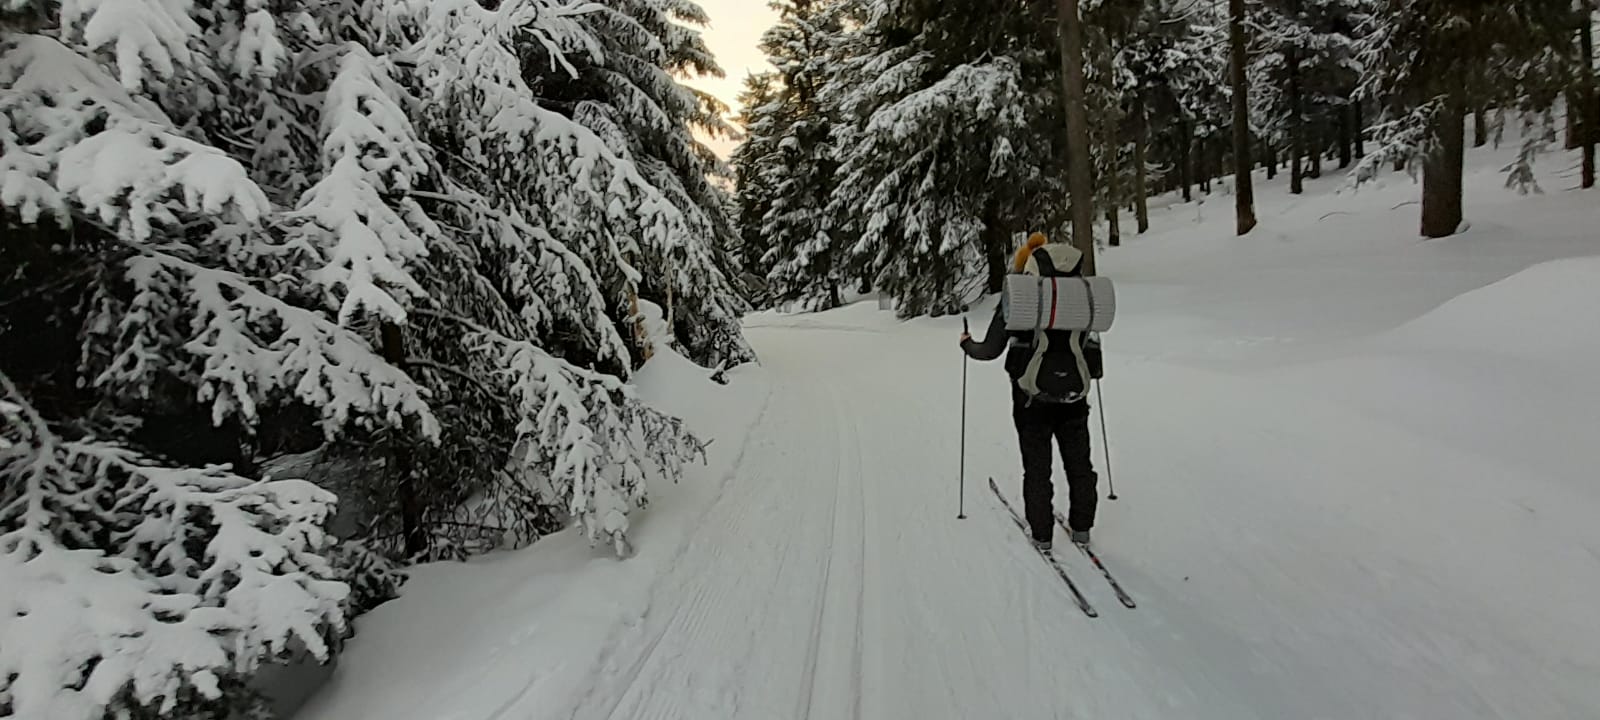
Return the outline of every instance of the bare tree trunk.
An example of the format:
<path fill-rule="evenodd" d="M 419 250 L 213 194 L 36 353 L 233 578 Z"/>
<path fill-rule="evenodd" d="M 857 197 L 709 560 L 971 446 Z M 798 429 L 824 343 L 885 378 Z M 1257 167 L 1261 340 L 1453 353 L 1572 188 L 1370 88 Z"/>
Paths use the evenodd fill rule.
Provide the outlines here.
<path fill-rule="evenodd" d="M 1136 101 L 1135 116 L 1135 146 L 1134 150 L 1135 176 L 1135 211 L 1138 234 L 1145 234 L 1149 229 L 1148 192 L 1146 162 L 1146 150 L 1148 129 L 1144 105 Z"/>
<path fill-rule="evenodd" d="M 404 549 L 406 556 L 416 556 L 426 551 L 428 546 L 426 530 L 423 526 L 423 501 L 416 483 L 417 474 L 410 446 L 405 440 L 397 437 L 391 448 L 393 455 L 391 467 L 396 476 L 398 501 L 401 518 L 401 527 Z M 385 321 L 380 327 L 381 352 L 385 360 L 397 367 L 404 366 L 407 357 L 402 326 Z M 390 434 L 398 434 L 393 429 Z"/>
<path fill-rule="evenodd" d="M 1566 117 L 1565 150 L 1571 150 L 1578 149 L 1581 145 L 1579 135 L 1580 120 L 1583 113 L 1582 107 L 1583 103 L 1576 91 L 1569 89 L 1565 94 L 1567 110 Z"/>
<path fill-rule="evenodd" d="M 1183 198 L 1185 202 L 1193 202 L 1191 167 L 1192 143 L 1193 145 L 1192 130 L 1186 121 L 1180 120 L 1179 144 L 1180 148 L 1178 166 L 1178 174 L 1182 189 Z"/>
<path fill-rule="evenodd" d="M 1113 247 L 1120 246 L 1121 237 L 1120 228 L 1121 195 L 1119 138 L 1113 128 L 1107 149 L 1108 157 L 1106 177 L 1105 181 L 1107 198 L 1105 211 L 1108 222 L 1108 244 Z"/>
<path fill-rule="evenodd" d="M 1195 165 L 1195 174 L 1199 179 L 1201 191 L 1207 195 L 1211 194 L 1211 181 L 1212 177 L 1210 155 L 1211 138 L 1207 137 L 1201 140 L 1196 150 Z"/>
<path fill-rule="evenodd" d="M 1236 209 L 1236 233 L 1244 236 L 1256 227 L 1252 173 L 1254 166 L 1249 123 L 1248 100 L 1249 82 L 1245 66 L 1246 44 L 1244 29 L 1245 7 L 1244 0 L 1230 0 L 1231 79 L 1233 91 L 1233 151 Z"/>
<path fill-rule="evenodd" d="M 1466 101 L 1461 79 L 1451 81 L 1444 107 L 1435 117 L 1433 134 L 1439 142 L 1426 156 L 1424 167 L 1421 231 L 1424 236 L 1431 238 L 1446 237 L 1457 232 L 1463 222 L 1463 181 L 1465 138 L 1465 119 Z"/>
<path fill-rule="evenodd" d="M 1300 194 L 1304 193 L 1302 162 L 1305 152 L 1305 146 L 1299 78 L 1299 49 L 1291 46 L 1286 52 L 1290 114 L 1288 124 L 1289 142 L 1289 152 L 1291 159 L 1291 173 L 1290 190 L 1291 194 Z"/>
<path fill-rule="evenodd" d="M 1587 190 L 1596 186 L 1596 157 L 1597 145 L 1600 141 L 1600 94 L 1597 90 L 1594 71 L 1593 0 L 1580 0 L 1580 36 L 1582 85 L 1581 100 L 1577 113 L 1581 118 L 1583 155 L 1582 174 L 1582 187 Z M 1569 117 L 1574 112 L 1569 108 Z"/>
<path fill-rule="evenodd" d="M 1488 144 L 1488 107 L 1486 102 L 1480 99 L 1484 92 L 1485 78 L 1484 67 L 1478 66 L 1472 74 L 1472 85 L 1468 94 L 1473 97 L 1474 136 L 1473 147 L 1482 147 Z"/>
<path fill-rule="evenodd" d="M 1073 245 L 1084 254 L 1083 275 L 1094 275 L 1096 271 L 1093 234 L 1093 195 L 1086 100 L 1086 86 L 1084 68 L 1084 39 L 1078 0 L 1057 0 L 1058 42 L 1062 60 L 1067 140 L 1069 156 L 1068 175 Z"/>
<path fill-rule="evenodd" d="M 1365 103 L 1363 99 L 1357 98 L 1353 104 L 1353 114 L 1355 145 L 1355 156 L 1360 159 L 1365 157 Z"/>
<path fill-rule="evenodd" d="M 1278 173 L 1278 153 L 1275 144 L 1267 142 L 1265 148 L 1265 163 L 1268 180 L 1274 179 Z"/>
<path fill-rule="evenodd" d="M 1004 289 L 1004 278 L 1008 271 L 1009 235 L 1004 224 L 999 218 L 997 203 L 992 200 L 985 209 L 984 217 L 985 227 L 983 234 L 983 242 L 986 265 L 986 293 L 997 293 Z"/>
<path fill-rule="evenodd" d="M 1339 165 L 1340 169 L 1348 169 L 1353 161 L 1353 140 L 1352 136 L 1353 114 L 1353 109 L 1351 105 L 1345 105 L 1339 112 L 1337 127 L 1338 137 Z"/>
<path fill-rule="evenodd" d="M 1322 168 L 1323 156 L 1326 146 L 1323 123 L 1318 123 L 1311 134 L 1312 140 L 1311 150 L 1308 154 L 1309 168 L 1308 175 L 1310 179 L 1320 179 L 1322 175 Z"/>

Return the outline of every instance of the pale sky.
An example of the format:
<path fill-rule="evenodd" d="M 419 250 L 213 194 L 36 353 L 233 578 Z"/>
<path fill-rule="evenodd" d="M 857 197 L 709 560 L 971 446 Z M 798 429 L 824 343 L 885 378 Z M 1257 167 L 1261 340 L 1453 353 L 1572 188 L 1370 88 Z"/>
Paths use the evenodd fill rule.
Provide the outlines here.
<path fill-rule="evenodd" d="M 703 29 L 705 40 L 726 74 L 726 78 L 696 78 L 689 81 L 690 85 L 713 94 L 733 108 L 733 115 L 738 113 L 737 99 L 746 76 L 772 69 L 758 47 L 761 35 L 777 21 L 777 13 L 767 6 L 767 0 L 698 0 L 710 18 L 710 26 Z M 733 147 L 733 143 L 719 140 L 710 144 L 725 158 Z"/>

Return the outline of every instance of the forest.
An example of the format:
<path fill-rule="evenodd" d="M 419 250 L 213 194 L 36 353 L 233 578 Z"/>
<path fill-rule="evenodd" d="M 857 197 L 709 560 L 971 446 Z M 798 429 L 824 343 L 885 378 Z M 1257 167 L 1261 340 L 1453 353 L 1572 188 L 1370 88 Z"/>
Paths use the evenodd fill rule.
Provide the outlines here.
<path fill-rule="evenodd" d="M 1581 187 L 1594 188 L 1600 130 L 1591 0 L 1028 0 L 782 0 L 761 45 L 774 70 L 749 76 L 736 111 L 689 81 L 724 73 L 702 37 L 711 18 L 692 0 L 0 0 L 0 718 L 269 717 L 267 698 L 250 682 L 262 667 L 304 654 L 328 663 L 353 635 L 352 620 L 401 594 L 409 568 L 528 547 L 569 529 L 611 557 L 632 556 L 631 524 L 652 496 L 704 460 L 710 440 L 639 397 L 632 378 L 658 350 L 682 354 L 713 380 L 758 360 L 741 322 L 754 310 L 827 311 L 869 291 L 891 298 L 901 318 L 953 315 L 1001 287 L 1013 248 L 1035 230 L 1094 253 L 1150 230 L 1153 197 L 1220 198 L 1234 207 L 1240 236 L 1260 227 L 1251 177 L 1288 174 L 1295 195 L 1321 182 L 1363 186 L 1392 174 L 1420 181 L 1419 235 L 1442 239 L 1464 228 L 1463 156 L 1467 148 L 1519 143 L 1503 172 L 1507 192 L 1541 192 L 1533 166 L 1557 150 L 1581 150 Z M 741 141 L 727 160 L 710 150 L 709 137 Z M 657 310 L 665 331 L 644 328 Z"/>

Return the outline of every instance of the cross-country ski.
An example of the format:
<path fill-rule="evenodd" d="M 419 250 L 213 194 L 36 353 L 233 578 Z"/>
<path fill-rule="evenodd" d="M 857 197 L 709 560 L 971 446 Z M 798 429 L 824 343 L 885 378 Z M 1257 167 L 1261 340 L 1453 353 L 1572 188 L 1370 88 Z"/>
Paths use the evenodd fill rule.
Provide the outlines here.
<path fill-rule="evenodd" d="M 1033 547 L 1049 565 L 1062 582 L 1076 605 L 1090 618 L 1098 617 L 1099 613 L 1088 601 L 1072 580 L 1065 566 L 1053 553 L 1053 548 L 1040 547 L 1036 542 Z M 1011 505 L 991 477 L 988 486 L 1017 527 L 1026 535 L 1029 530 L 1027 524 Z"/>
<path fill-rule="evenodd" d="M 1114 577 L 1098 555 L 1089 544 L 1072 543 L 1093 564 L 1110 586 L 1121 604 L 1131 609 L 1138 607 L 1135 601 L 1131 596 Z M 1071 529 L 1063 515 L 1056 512 L 1055 516 L 1058 526 L 1070 534 Z"/>

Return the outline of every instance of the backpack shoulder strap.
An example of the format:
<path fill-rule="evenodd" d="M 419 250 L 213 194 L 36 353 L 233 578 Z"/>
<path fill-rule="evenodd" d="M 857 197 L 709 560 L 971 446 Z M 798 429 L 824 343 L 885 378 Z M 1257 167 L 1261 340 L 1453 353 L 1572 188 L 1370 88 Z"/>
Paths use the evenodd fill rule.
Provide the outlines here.
<path fill-rule="evenodd" d="M 1057 272 L 1054 261 L 1046 246 L 1041 246 L 1033 251 L 1031 257 L 1037 269 L 1039 275 L 1043 277 L 1049 277 L 1057 274 Z"/>

